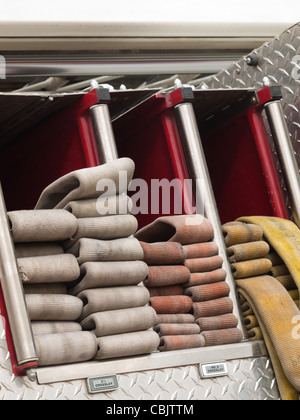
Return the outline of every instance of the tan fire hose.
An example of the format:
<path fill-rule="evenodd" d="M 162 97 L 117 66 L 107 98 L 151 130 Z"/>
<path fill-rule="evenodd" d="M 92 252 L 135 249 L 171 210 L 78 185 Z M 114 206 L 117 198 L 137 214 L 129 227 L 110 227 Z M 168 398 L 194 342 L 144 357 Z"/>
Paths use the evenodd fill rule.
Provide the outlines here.
<path fill-rule="evenodd" d="M 243 217 L 234 222 L 223 226 L 223 231 L 225 238 L 225 243 L 228 232 L 231 236 L 227 238 L 229 254 L 232 255 L 232 246 L 236 243 L 249 243 L 253 245 L 255 241 L 266 241 L 270 247 L 271 253 L 267 254 L 267 248 L 265 248 L 265 255 L 256 255 L 250 247 L 250 254 L 244 254 L 241 259 L 247 263 L 249 276 L 242 276 L 236 279 L 237 290 L 242 299 L 244 319 L 252 326 L 253 335 L 259 337 L 261 333 L 270 354 L 282 400 L 298 400 L 300 388 L 300 336 L 297 326 L 300 320 L 300 312 L 293 299 L 297 298 L 298 291 L 288 290 L 279 279 L 283 277 L 274 278 L 271 271 L 259 273 L 255 264 L 251 276 L 251 263 L 258 263 L 256 258 L 267 258 L 272 254 L 277 254 L 277 267 L 286 265 L 287 273 L 294 282 L 295 288 L 300 287 L 300 230 L 293 222 L 286 220 L 270 217 Z M 261 229 L 263 236 L 260 238 L 252 233 L 256 230 L 254 226 Z M 233 233 L 236 239 L 230 239 Z M 234 266 L 234 258 L 231 265 Z"/>

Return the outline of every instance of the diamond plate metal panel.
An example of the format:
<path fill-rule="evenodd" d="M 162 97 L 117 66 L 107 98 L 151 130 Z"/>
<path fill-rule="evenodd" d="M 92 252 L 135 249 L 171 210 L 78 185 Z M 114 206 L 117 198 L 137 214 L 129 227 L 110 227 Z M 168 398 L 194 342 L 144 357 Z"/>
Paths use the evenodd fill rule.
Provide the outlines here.
<path fill-rule="evenodd" d="M 211 379 L 200 379 L 199 365 L 168 369 L 161 369 L 150 371 L 118 375 L 119 389 L 108 393 L 92 395 L 88 393 L 86 381 L 82 380 L 41 385 L 35 382 L 31 382 L 27 377 L 17 378 L 12 373 L 9 354 L 7 348 L 2 322 L 0 322 L 0 366 L 1 370 L 0 381 L 0 400 L 104 400 L 108 401 L 127 400 L 242 400 L 278 400 L 280 397 L 271 363 L 268 357 L 228 361 L 229 376 Z"/>
<path fill-rule="evenodd" d="M 258 66 L 249 66 L 245 57 L 228 68 L 223 70 L 218 74 L 203 80 L 197 89 L 205 87 L 216 89 L 220 88 L 224 89 L 243 88 L 254 88 L 258 90 L 262 89 L 266 83 L 281 86 L 283 96 L 282 105 L 289 131 L 292 145 L 300 168 L 300 120 L 299 116 L 300 106 L 300 71 L 299 69 L 300 59 L 300 30 L 300 23 L 284 32 L 282 35 L 276 37 L 271 41 L 264 44 L 259 48 L 250 53 L 258 57 Z M 267 117 L 264 116 L 265 123 L 268 133 L 278 172 L 282 187 L 285 192 L 286 203 L 289 209 L 290 207 L 288 196 L 285 185 L 276 150 L 269 127 Z"/>

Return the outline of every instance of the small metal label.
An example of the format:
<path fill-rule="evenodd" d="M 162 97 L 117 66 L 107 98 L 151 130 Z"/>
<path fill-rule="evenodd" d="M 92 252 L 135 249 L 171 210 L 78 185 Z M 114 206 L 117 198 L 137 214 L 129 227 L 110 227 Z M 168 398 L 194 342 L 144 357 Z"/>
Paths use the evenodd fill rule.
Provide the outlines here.
<path fill-rule="evenodd" d="M 223 361 L 221 362 L 216 362 L 212 363 L 200 364 L 200 374 L 202 379 L 209 378 L 224 376 L 227 376 L 229 373 L 227 362 Z"/>
<path fill-rule="evenodd" d="M 117 389 L 118 389 L 118 381 L 116 375 L 112 375 L 110 376 L 100 377 L 88 378 L 87 381 L 89 393 L 93 394 L 96 393 L 106 392 L 113 391 Z"/>

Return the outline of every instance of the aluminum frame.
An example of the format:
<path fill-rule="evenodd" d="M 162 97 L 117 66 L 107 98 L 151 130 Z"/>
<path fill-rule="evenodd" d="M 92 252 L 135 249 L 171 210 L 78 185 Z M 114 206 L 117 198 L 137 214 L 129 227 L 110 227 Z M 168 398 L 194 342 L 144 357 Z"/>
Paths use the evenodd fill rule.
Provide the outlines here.
<path fill-rule="evenodd" d="M 20 366 L 24 366 L 25 370 L 29 366 L 35 365 L 38 359 L 36 353 L 31 325 L 26 305 L 24 293 L 20 278 L 16 259 L 12 239 L 10 234 L 6 208 L 1 185 L 0 186 L 0 271 L 1 287 L 6 306 L 7 317 L 9 324 L 16 355 L 16 363 Z"/>

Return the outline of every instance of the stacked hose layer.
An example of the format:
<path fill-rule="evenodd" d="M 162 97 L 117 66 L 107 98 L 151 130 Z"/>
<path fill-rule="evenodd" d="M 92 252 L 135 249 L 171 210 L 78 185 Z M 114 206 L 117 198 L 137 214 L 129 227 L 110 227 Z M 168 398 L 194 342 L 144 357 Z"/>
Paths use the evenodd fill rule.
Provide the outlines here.
<path fill-rule="evenodd" d="M 138 241 L 132 236 L 137 229 L 137 221 L 129 212 L 130 201 L 126 194 L 128 185 L 132 178 L 135 164 L 129 159 L 124 158 L 96 167 L 75 171 L 60 178 L 44 190 L 34 210 L 8 213 L 17 255 L 20 275 L 23 282 L 28 310 L 32 323 L 35 343 L 40 366 L 46 366 L 131 355 L 149 353 L 156 350 L 159 344 L 158 335 L 151 329 L 156 323 L 156 312 L 148 305 L 150 297 L 148 290 L 140 285 L 148 273 L 148 266 L 142 261 L 143 251 Z M 108 188 L 113 186 L 111 195 L 107 195 Z"/>
<path fill-rule="evenodd" d="M 57 206 L 64 206 L 77 220 L 78 228 L 75 234 L 68 240 L 63 243 L 64 248 L 76 258 L 80 267 L 80 276 L 68 291 L 70 295 L 75 296 L 84 304 L 79 320 L 83 330 L 92 332 L 96 336 L 98 349 L 94 358 L 100 360 L 151 353 L 157 349 L 159 343 L 158 335 L 150 329 L 156 324 L 156 313 L 149 305 L 150 296 L 148 290 L 140 285 L 148 274 L 148 267 L 142 260 L 143 252 L 139 243 L 133 236 L 137 229 L 137 220 L 130 212 L 130 200 L 126 194 L 134 172 L 134 162 L 129 159 L 120 159 L 97 168 L 81 170 L 73 184 L 81 186 L 81 193 L 74 194 L 73 191 L 68 191 L 69 202 L 65 197 Z M 60 185 L 53 186 L 44 198 L 45 202 L 69 185 L 72 180 L 70 173 L 66 179 L 60 180 Z"/>
<path fill-rule="evenodd" d="M 198 215 L 192 216 L 178 216 L 162 217 L 139 231 L 135 236 L 141 241 L 145 255 L 145 261 L 150 265 L 149 269 L 150 277 L 145 281 L 145 285 L 149 288 L 151 296 L 151 304 L 158 313 L 158 324 L 156 329 L 161 337 L 160 351 L 178 350 L 186 348 L 210 346 L 241 342 L 243 333 L 237 328 L 238 321 L 233 312 L 233 304 L 229 294 L 229 287 L 225 281 L 226 272 L 221 268 L 223 261 L 219 254 L 218 248 L 213 241 L 214 234 L 212 225 L 208 220 Z M 173 259 L 169 258 L 172 253 Z"/>
<path fill-rule="evenodd" d="M 67 295 L 67 284 L 78 279 L 80 272 L 76 258 L 72 255 L 64 252 L 61 242 L 70 238 L 77 230 L 77 221 L 75 217 L 65 210 L 53 209 L 51 210 L 30 210 L 9 212 L 8 216 L 20 275 L 24 288 L 26 302 L 34 336 L 35 344 L 40 366 L 86 361 L 94 357 L 97 347 L 95 337 L 90 333 L 83 332 L 78 320 L 82 311 L 82 302 L 79 298 Z M 67 346 L 69 351 L 64 351 Z"/>
<path fill-rule="evenodd" d="M 233 276 L 235 280 L 245 279 L 270 273 L 272 269 L 272 263 L 269 257 L 270 253 L 270 246 L 263 238 L 263 230 L 258 226 L 254 224 L 246 224 L 239 222 L 231 222 L 224 225 L 222 228 L 229 261 L 231 265 Z M 262 339 L 262 334 L 256 318 L 254 315 L 253 310 L 245 300 L 241 297 L 242 310 L 244 321 L 248 334 L 248 338 L 252 341 Z"/>
<path fill-rule="evenodd" d="M 178 350 L 184 348 L 198 347 L 204 345 L 199 335 L 200 329 L 191 313 L 193 303 L 191 298 L 183 294 L 183 285 L 190 279 L 190 273 L 188 268 L 184 266 L 185 257 L 183 248 L 180 243 L 174 242 L 162 242 L 149 244 L 144 242 L 140 242 L 144 252 L 144 260 L 149 267 L 149 272 L 144 284 L 148 289 L 150 293 L 150 302 L 157 314 L 157 324 L 154 329 L 161 337 L 160 342 L 159 350 L 163 351 Z"/>
<path fill-rule="evenodd" d="M 240 342 L 242 339 L 242 332 L 237 328 L 238 322 L 237 317 L 232 313 L 233 309 L 233 304 L 229 295 L 231 290 L 226 282 L 226 271 L 222 268 L 223 260 L 219 255 L 218 247 L 212 241 L 213 237 L 210 237 L 211 242 L 188 245 L 184 247 L 186 255 L 185 265 L 188 267 L 191 273 L 190 281 L 185 286 L 184 293 L 192 298 L 193 302 L 193 311 L 196 321 L 199 326 L 201 334 L 205 339 L 205 346 L 212 346 Z"/>
<path fill-rule="evenodd" d="M 298 299 L 299 279 L 299 263 L 300 257 L 298 249 L 300 234 L 299 228 L 290 221 L 269 217 L 246 217 L 223 226 L 225 241 L 228 247 L 228 256 L 230 261 L 240 297 L 246 327 L 247 327 L 250 340 L 264 339 L 272 361 L 282 399 L 287 400 L 299 400 L 300 380 L 298 364 L 298 357 L 300 349 L 300 338 L 296 324 L 300 318 L 300 312 L 295 303 L 299 303 Z"/>

